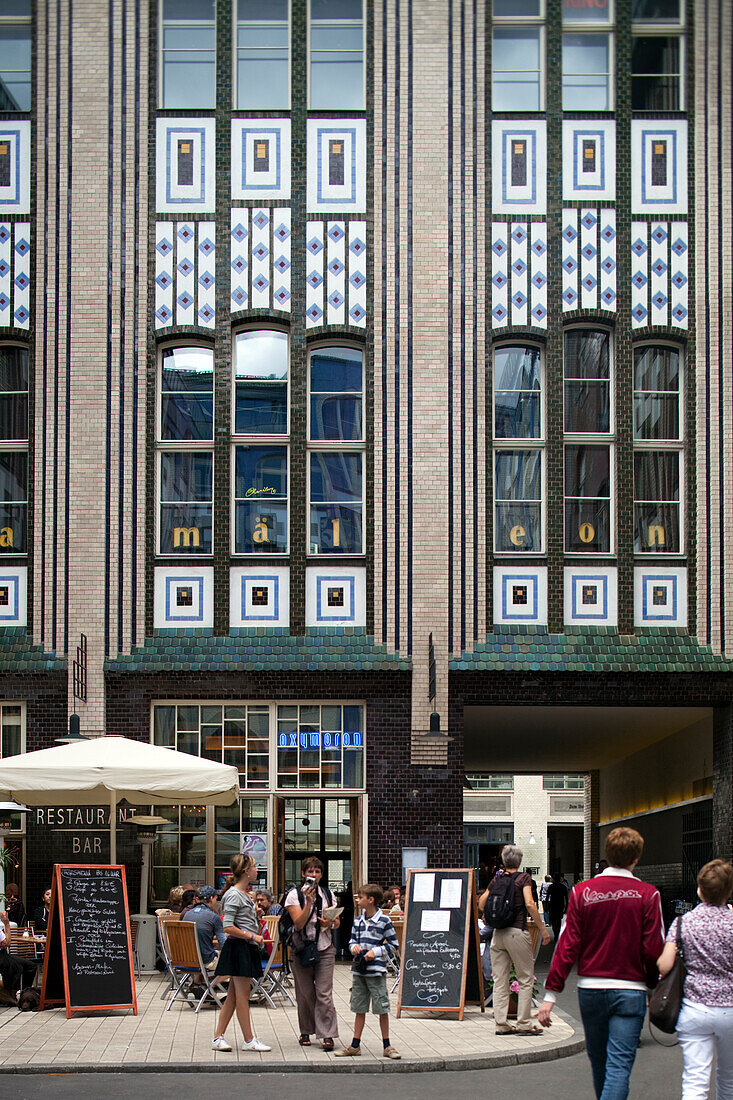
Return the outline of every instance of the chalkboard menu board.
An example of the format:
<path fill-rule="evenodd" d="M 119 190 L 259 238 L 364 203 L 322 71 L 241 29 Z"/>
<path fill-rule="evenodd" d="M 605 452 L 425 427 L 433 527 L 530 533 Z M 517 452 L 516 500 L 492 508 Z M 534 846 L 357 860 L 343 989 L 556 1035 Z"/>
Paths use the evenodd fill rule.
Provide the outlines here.
<path fill-rule="evenodd" d="M 483 982 L 479 947 L 477 910 L 473 871 L 469 869 L 425 870 L 408 872 L 406 906 L 397 1011 L 398 1017 L 403 1009 L 442 1012 L 456 1012 L 462 1018 L 466 1002 L 478 1003 L 484 1011 Z"/>
<path fill-rule="evenodd" d="M 72 1011 L 130 1008 L 137 1012 L 125 870 L 122 865 L 58 865 L 54 867 L 51 908 L 49 914 L 40 1008 L 65 1003 L 68 1017 Z"/>

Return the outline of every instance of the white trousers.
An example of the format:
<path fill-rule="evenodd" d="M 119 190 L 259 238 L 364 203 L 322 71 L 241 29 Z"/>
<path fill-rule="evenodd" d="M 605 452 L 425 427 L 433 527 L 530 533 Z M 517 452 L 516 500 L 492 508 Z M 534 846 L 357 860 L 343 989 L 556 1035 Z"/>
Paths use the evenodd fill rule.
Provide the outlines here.
<path fill-rule="evenodd" d="M 678 1022 L 677 1031 L 683 1057 L 682 1100 L 706 1100 L 709 1096 L 711 1071 L 714 1054 L 717 1054 L 716 1087 L 718 1100 L 733 1100 L 733 1007 L 710 1007 L 684 999 Z"/>

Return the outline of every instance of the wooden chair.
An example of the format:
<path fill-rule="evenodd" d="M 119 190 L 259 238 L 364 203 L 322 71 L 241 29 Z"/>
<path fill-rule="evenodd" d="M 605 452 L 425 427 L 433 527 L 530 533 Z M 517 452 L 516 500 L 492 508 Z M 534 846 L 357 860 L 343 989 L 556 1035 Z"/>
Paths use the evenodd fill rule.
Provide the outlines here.
<path fill-rule="evenodd" d="M 280 994 L 286 998 L 293 1007 L 294 1003 L 285 985 L 287 974 L 284 946 L 280 938 L 279 928 L 281 915 L 267 915 L 262 919 L 272 943 L 272 949 L 261 979 L 256 983 L 264 997 L 275 1007 L 270 997 L 275 994 Z"/>
<path fill-rule="evenodd" d="M 220 1008 L 223 1002 L 220 991 L 215 988 L 210 975 L 202 958 L 197 925 L 192 921 L 167 921 L 165 931 L 167 937 L 169 954 L 169 971 L 176 987 L 166 1007 L 167 1012 L 171 1009 L 175 1001 L 181 1000 L 198 1012 L 207 999 L 212 999 Z M 198 1001 L 191 988 L 199 975 L 204 991 Z"/>
<path fill-rule="evenodd" d="M 38 977 L 37 971 L 39 963 L 42 959 L 42 954 L 39 958 L 38 946 L 32 936 L 24 937 L 24 931 L 10 929 L 9 950 L 10 954 L 28 961 L 33 961 L 36 965 L 36 973 L 33 980 L 35 985 Z"/>
<path fill-rule="evenodd" d="M 165 999 L 171 990 L 175 988 L 176 983 L 170 968 L 170 952 L 166 930 L 168 925 L 179 921 L 180 915 L 168 910 L 158 910 L 156 914 L 158 933 L 157 953 L 163 962 L 169 977 L 169 987 L 163 990 L 160 999 Z"/>
<path fill-rule="evenodd" d="M 133 966 L 135 977 L 139 979 L 140 975 L 140 961 L 137 947 L 137 943 L 139 928 L 139 922 L 131 919 L 130 926 L 133 960 Z"/>

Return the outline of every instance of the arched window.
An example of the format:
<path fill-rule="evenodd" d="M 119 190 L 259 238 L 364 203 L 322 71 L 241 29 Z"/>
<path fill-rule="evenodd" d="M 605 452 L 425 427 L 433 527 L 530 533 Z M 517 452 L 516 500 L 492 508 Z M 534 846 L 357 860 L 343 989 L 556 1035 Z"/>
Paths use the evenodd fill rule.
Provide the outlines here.
<path fill-rule="evenodd" d="M 637 553 L 679 553 L 682 549 L 682 439 L 681 390 L 682 356 L 679 348 L 670 345 L 648 344 L 634 349 L 634 548 Z"/>
<path fill-rule="evenodd" d="M 27 552 L 28 471 L 28 441 L 29 435 L 28 418 L 29 362 L 27 348 L 19 345 L 0 345 L 0 554 L 23 554 Z"/>
<path fill-rule="evenodd" d="M 537 346 L 515 344 L 499 346 L 494 350 L 493 391 L 494 476 L 494 548 L 497 553 L 538 553 L 543 551 L 544 420 L 543 399 L 543 367 L 541 351 Z"/>

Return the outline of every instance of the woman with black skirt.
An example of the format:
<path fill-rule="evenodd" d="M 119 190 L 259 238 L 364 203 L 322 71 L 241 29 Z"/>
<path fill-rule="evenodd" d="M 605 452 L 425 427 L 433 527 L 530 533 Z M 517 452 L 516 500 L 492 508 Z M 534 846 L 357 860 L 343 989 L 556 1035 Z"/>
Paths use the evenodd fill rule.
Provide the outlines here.
<path fill-rule="evenodd" d="M 227 880 L 227 889 L 222 899 L 222 918 L 226 940 L 217 964 L 215 976 L 230 976 L 228 994 L 220 1012 L 212 1046 L 214 1050 L 225 1052 L 233 1049 L 224 1037 L 224 1033 L 235 1011 L 244 1036 L 243 1051 L 267 1052 L 272 1049 L 253 1034 L 250 1018 L 249 1004 L 251 977 L 260 978 L 262 971 L 260 948 L 263 942 L 254 899 L 246 888 L 257 876 L 257 865 L 252 857 L 239 854 L 233 857 L 230 863 L 231 874 Z"/>

